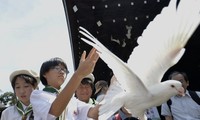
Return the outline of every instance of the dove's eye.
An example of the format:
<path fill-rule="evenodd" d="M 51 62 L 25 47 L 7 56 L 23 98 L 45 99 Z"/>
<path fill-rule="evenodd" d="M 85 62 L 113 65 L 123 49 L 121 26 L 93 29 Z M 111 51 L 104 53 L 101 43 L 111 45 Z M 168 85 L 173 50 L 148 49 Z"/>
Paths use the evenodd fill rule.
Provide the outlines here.
<path fill-rule="evenodd" d="M 172 85 L 170 86 L 173 88 L 176 86 Z"/>

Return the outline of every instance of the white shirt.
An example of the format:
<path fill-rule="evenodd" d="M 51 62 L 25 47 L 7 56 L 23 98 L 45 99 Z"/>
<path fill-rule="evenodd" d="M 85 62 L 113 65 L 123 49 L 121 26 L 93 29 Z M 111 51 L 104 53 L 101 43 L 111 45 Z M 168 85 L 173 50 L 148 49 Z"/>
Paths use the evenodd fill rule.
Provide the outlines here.
<path fill-rule="evenodd" d="M 171 116 L 173 115 L 174 120 L 200 120 L 200 105 L 197 104 L 191 97 L 188 92 L 187 90 L 185 96 L 179 97 L 181 96 L 173 96 L 171 99 L 172 103 L 171 105 L 171 109 L 172 113 L 171 113 L 169 108 L 167 104 L 167 103 L 162 104 L 161 110 L 161 114 L 164 116 Z M 200 95 L 200 93 L 198 92 L 197 93 L 199 97 Z"/>
<path fill-rule="evenodd" d="M 14 104 L 14 106 L 11 106 L 7 108 L 3 111 L 1 116 L 1 120 L 22 120 L 22 116 L 20 114 L 17 110 L 17 108 Z M 30 114 L 32 113 L 29 113 L 26 120 L 29 120 Z M 24 108 L 24 105 L 23 106 Z"/>
<path fill-rule="evenodd" d="M 49 112 L 51 105 L 55 99 L 56 98 L 56 94 L 54 94 L 39 90 L 34 90 L 31 95 L 31 96 L 30 100 L 33 108 L 34 118 L 34 120 L 54 120 L 57 118 L 53 115 L 49 114 Z M 89 110 L 92 105 L 90 105 L 80 101 L 74 97 L 72 97 L 66 109 L 66 114 L 65 112 L 66 119 L 64 120 L 86 120 L 91 119 L 87 117 L 87 115 Z"/>

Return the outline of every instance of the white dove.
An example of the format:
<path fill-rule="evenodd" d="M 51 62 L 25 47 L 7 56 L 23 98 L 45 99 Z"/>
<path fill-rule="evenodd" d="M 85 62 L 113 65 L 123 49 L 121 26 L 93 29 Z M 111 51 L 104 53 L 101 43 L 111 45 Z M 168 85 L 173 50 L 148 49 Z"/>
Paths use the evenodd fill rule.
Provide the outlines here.
<path fill-rule="evenodd" d="M 171 0 L 168 6 L 163 8 L 160 14 L 155 17 L 153 21 L 149 23 L 149 24 L 142 34 L 138 39 L 138 45 L 133 51 L 129 58 L 127 63 L 124 62 L 111 52 L 85 29 L 81 27 L 80 28 L 79 32 L 89 39 L 81 38 L 85 42 L 97 49 L 101 59 L 111 68 L 117 80 L 118 84 L 117 85 L 115 80 L 110 86 L 108 91 L 99 109 L 99 120 L 106 120 L 118 110 L 122 107 L 125 107 L 133 116 L 137 117 L 142 120 L 146 120 L 145 110 L 154 106 L 158 106 L 165 102 L 171 97 L 179 93 L 184 91 L 180 82 L 173 80 L 168 80 L 164 82 L 160 82 L 164 74 L 169 68 L 177 63 L 183 55 L 185 50 L 184 47 L 191 36 L 198 26 L 200 22 L 200 0 L 180 0 L 178 7 L 176 4 L 177 0 Z M 92 42 L 88 41 L 91 40 Z"/>

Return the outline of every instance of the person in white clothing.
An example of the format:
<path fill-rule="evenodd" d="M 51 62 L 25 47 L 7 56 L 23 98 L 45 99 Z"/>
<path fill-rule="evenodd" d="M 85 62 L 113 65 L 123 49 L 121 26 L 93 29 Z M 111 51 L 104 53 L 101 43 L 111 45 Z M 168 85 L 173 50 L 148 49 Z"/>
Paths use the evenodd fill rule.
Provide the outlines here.
<path fill-rule="evenodd" d="M 78 100 L 79 98 L 79 100 L 89 104 L 95 105 L 99 103 L 93 98 L 92 97 L 94 88 L 94 84 L 95 78 L 93 74 L 92 73 L 83 78 L 83 81 L 82 79 L 81 83 L 75 92 L 75 95 Z"/>
<path fill-rule="evenodd" d="M 53 58 L 43 63 L 40 69 L 40 77 L 42 84 L 46 87 L 42 90 L 44 91 L 38 90 L 34 90 L 31 95 L 31 103 L 33 107 L 33 111 L 35 116 L 34 120 L 85 120 L 93 118 L 94 119 L 98 119 L 98 111 L 99 105 L 93 106 L 80 101 L 73 96 L 75 91 L 78 87 L 80 84 L 82 79 L 89 74 L 93 72 L 96 63 L 99 58 L 99 56 L 95 49 L 93 48 L 90 52 L 88 56 L 86 58 L 86 52 L 84 51 L 81 57 L 79 65 L 77 69 L 74 73 L 69 81 L 64 87 L 61 91 L 61 86 L 64 82 L 68 73 L 68 71 L 66 63 L 60 58 Z"/>
<path fill-rule="evenodd" d="M 10 76 L 10 81 L 13 88 L 15 94 L 17 98 L 17 102 L 16 105 L 11 106 L 5 109 L 2 113 L 1 120 L 34 120 L 34 116 L 32 111 L 32 107 L 30 103 L 30 96 L 33 90 L 36 89 L 40 81 L 39 77 L 37 73 L 31 70 L 15 70 Z"/>

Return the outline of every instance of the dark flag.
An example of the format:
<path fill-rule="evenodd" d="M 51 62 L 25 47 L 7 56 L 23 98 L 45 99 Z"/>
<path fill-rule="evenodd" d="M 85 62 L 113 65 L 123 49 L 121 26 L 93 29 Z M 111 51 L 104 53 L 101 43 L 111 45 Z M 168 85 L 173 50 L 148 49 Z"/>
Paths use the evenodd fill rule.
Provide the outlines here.
<path fill-rule="evenodd" d="M 102 43 L 111 51 L 115 54 L 125 62 L 128 60 L 129 56 L 134 49 L 135 46 L 137 46 L 137 39 L 142 33 L 150 21 L 152 21 L 156 15 L 160 13 L 163 7 L 167 6 L 170 0 L 63 0 L 64 7 L 68 24 L 70 34 L 70 38 L 72 45 L 72 49 L 74 57 L 75 68 L 79 67 L 78 66 L 80 57 L 84 49 L 88 52 L 92 48 L 81 40 L 78 31 L 79 25 L 85 28 L 91 33 Z M 186 72 L 191 76 L 190 79 L 200 78 L 200 54 L 198 54 L 200 50 L 200 38 L 199 31 L 200 33 L 200 28 L 198 28 L 191 38 L 190 42 L 186 46 L 186 52 L 178 64 L 170 69 L 179 69 Z M 108 81 L 108 84 L 112 74 L 112 72 L 102 60 L 99 60 L 95 68 L 94 73 L 96 80 L 97 81 L 102 79 Z M 195 87 L 198 81 L 195 81 L 193 86 L 195 90 L 198 86 Z M 162 31 L 158 29 L 158 36 L 160 31 Z"/>

